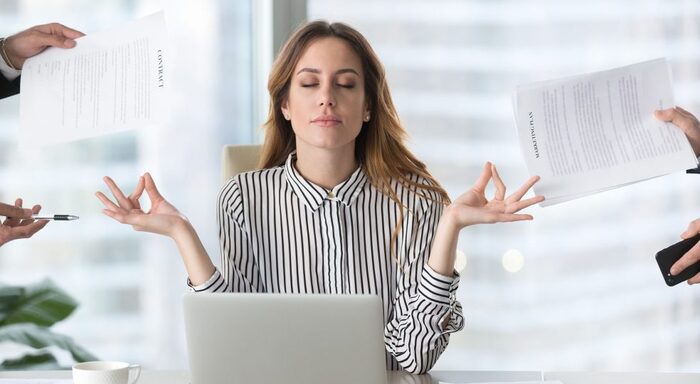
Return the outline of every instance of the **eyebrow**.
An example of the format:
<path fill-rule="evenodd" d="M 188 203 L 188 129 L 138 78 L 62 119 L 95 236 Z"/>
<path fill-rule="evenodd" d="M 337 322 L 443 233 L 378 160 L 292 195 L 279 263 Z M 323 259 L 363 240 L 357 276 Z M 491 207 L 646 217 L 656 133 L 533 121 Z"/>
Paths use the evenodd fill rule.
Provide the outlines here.
<path fill-rule="evenodd" d="M 358 76 L 360 76 L 358 72 L 355 70 L 351 68 L 344 68 L 335 72 L 335 75 L 337 75 L 345 73 L 353 73 Z M 316 68 L 303 68 L 297 72 L 297 75 L 303 72 L 308 72 L 317 74 L 321 74 L 321 70 Z"/>

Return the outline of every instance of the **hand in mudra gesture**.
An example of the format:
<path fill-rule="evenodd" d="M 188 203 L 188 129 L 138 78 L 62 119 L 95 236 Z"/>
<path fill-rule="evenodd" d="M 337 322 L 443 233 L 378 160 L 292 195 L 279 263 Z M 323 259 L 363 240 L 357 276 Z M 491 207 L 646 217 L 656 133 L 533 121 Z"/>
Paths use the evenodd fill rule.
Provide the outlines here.
<path fill-rule="evenodd" d="M 134 192 L 127 197 L 111 178 L 105 176 L 104 180 L 117 202 L 116 204 L 101 192 L 95 193 L 105 206 L 103 213 L 121 223 L 131 225 L 135 230 L 155 233 L 172 237 L 180 225 L 188 220 L 182 214 L 160 194 L 150 174 L 146 172 L 139 180 Z M 151 208 L 147 213 L 142 209 L 139 200 L 145 189 L 150 200 Z"/>
<path fill-rule="evenodd" d="M 114 196 L 116 203 L 101 192 L 96 192 L 96 196 L 101 200 L 105 207 L 102 212 L 120 223 L 131 225 L 134 230 L 155 233 L 167 236 L 174 240 L 181 255 L 190 280 L 194 286 L 204 283 L 213 275 L 216 269 L 203 246 L 195 230 L 186 217 L 160 194 L 150 174 L 146 172 L 139 180 L 135 189 L 131 195 L 125 196 L 121 190 L 111 178 L 104 177 L 105 182 Z M 146 212 L 141 206 L 139 200 L 145 190 L 150 202 L 150 209 Z"/>
<path fill-rule="evenodd" d="M 544 200 L 544 196 L 536 196 L 523 200 L 523 196 L 530 190 L 539 179 L 539 176 L 534 176 L 529 179 L 514 193 L 506 197 L 506 187 L 499 175 L 495 166 L 487 161 L 480 176 L 471 189 L 464 193 L 452 202 L 446 209 L 452 220 L 453 225 L 460 229 L 473 224 L 487 223 L 508 222 L 526 220 L 532 220 L 532 215 L 517 213 L 521 210 Z M 496 189 L 494 197 L 490 200 L 485 196 L 485 189 L 491 179 Z"/>

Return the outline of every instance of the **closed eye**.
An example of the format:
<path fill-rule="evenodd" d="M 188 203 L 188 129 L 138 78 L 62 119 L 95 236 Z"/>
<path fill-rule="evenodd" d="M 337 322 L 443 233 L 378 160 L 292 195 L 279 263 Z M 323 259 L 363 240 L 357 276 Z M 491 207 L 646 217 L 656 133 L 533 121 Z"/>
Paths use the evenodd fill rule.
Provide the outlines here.
<path fill-rule="evenodd" d="M 313 87 L 318 85 L 318 83 L 311 83 L 307 84 L 301 84 L 301 87 L 307 88 L 309 87 Z"/>
<path fill-rule="evenodd" d="M 343 88 L 350 89 L 354 88 L 355 84 L 337 84 L 338 86 Z"/>

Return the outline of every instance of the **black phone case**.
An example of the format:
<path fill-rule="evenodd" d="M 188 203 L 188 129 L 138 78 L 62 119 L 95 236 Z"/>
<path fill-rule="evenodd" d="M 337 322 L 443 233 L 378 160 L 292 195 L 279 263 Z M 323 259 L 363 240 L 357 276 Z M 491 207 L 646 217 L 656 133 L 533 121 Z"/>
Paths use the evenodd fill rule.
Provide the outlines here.
<path fill-rule="evenodd" d="M 662 250 L 656 254 L 656 259 L 664 279 L 668 286 L 674 286 L 700 273 L 700 261 L 693 264 L 674 277 L 670 273 L 670 269 L 674 263 L 693 247 L 700 239 L 700 233 L 690 238 L 685 239 Z"/>

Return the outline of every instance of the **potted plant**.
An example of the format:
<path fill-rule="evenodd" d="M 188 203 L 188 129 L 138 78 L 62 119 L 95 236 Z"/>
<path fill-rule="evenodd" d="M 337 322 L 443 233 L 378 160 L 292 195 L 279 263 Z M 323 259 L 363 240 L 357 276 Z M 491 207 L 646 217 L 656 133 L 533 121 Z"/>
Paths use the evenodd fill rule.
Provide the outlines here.
<path fill-rule="evenodd" d="M 13 342 L 31 347 L 33 351 L 18 357 L 4 359 L 0 365 L 0 370 L 62 369 L 53 353 L 47 348 L 56 347 L 67 351 L 76 362 L 98 360 L 95 356 L 75 343 L 70 337 L 53 332 L 50 327 L 68 317 L 79 306 L 75 300 L 49 280 L 44 280 L 38 283 L 24 287 L 16 286 L 0 285 L 0 342 Z"/>

